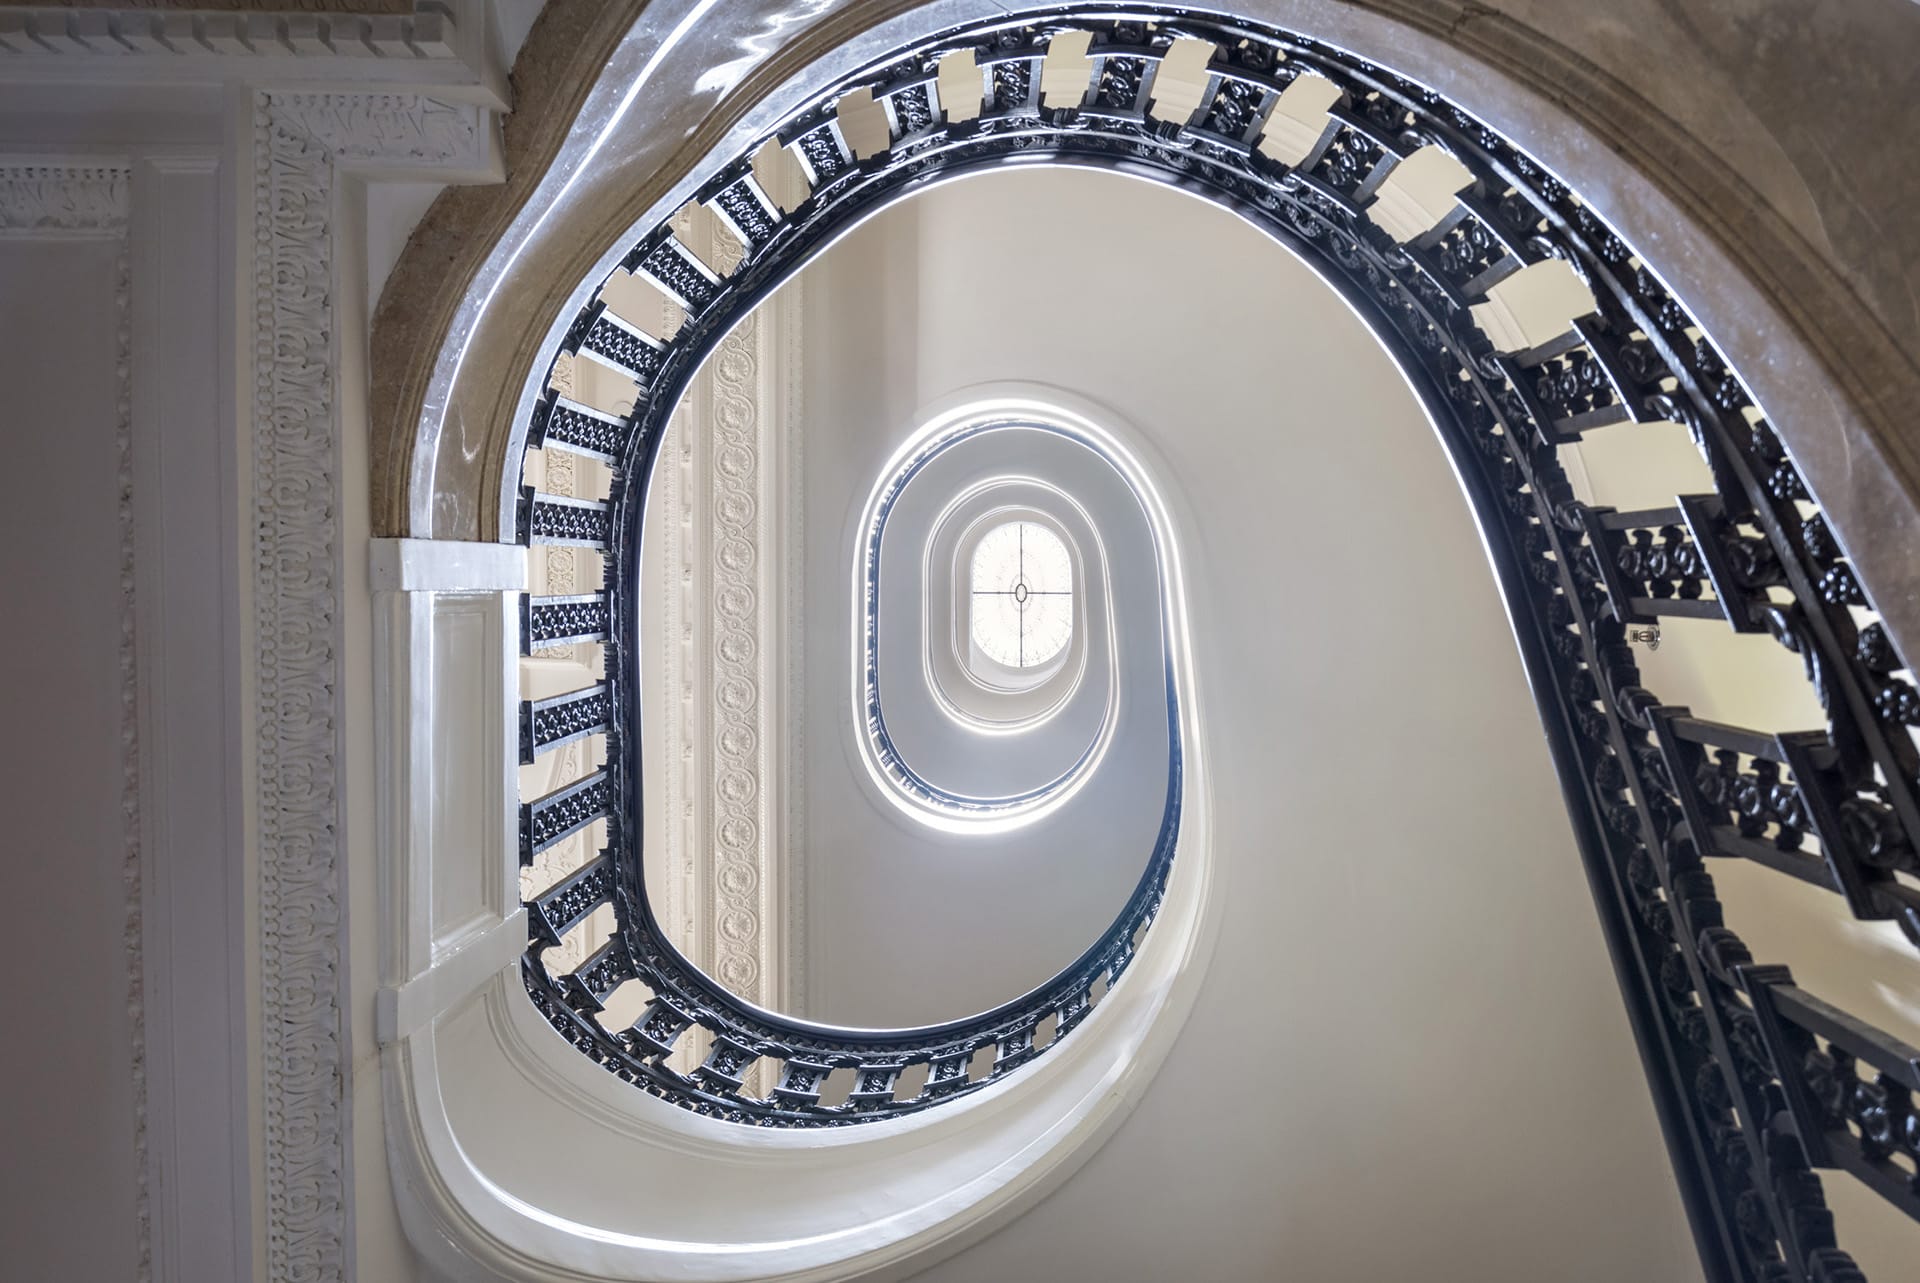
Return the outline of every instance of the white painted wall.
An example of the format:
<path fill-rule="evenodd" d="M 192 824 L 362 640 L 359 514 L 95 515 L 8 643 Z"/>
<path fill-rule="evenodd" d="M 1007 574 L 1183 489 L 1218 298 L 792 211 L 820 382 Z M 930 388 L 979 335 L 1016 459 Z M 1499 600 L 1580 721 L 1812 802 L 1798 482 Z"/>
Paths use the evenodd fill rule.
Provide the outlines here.
<path fill-rule="evenodd" d="M 824 447 L 860 425 L 905 425 L 916 406 L 977 381 L 1042 380 L 1114 406 L 1149 436 L 1199 537 L 1187 557 L 1228 907 L 1217 956 L 1186 1035 L 1135 1115 L 1069 1185 L 1016 1224 L 923 1277 L 953 1283 L 1016 1277 L 1378 1280 L 1430 1272 L 1495 1280 L 1687 1280 L 1699 1272 L 1529 696 L 1483 554 L 1445 456 L 1403 381 L 1354 316 L 1306 269 L 1228 215 L 1172 192 L 1101 173 L 1024 171 L 963 180 L 892 210 L 844 241 L 811 275 L 809 458 L 864 493 L 854 445 Z M 889 1003 L 900 973 L 842 946 L 880 921 L 920 912 L 912 878 L 873 875 L 886 853 L 847 816 L 815 804 L 850 839 L 837 865 L 818 856 L 836 845 L 815 820 L 809 932 L 814 982 L 834 1014 Z M 830 474 L 808 472 L 813 545 L 844 556 Z M 807 766 L 814 799 L 828 789 L 841 749 L 817 736 Z M 844 568 L 815 561 L 808 602 L 829 607 Z M 981 950 L 1022 947 L 1018 933 L 993 927 Z M 815 690 L 815 717 L 833 713 L 842 692 Z"/>

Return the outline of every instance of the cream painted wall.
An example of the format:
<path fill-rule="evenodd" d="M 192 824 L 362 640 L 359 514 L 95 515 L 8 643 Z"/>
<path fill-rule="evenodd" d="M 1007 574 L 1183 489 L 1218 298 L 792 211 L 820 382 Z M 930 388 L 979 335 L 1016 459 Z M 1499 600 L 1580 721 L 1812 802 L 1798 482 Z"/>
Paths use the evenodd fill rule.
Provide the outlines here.
<path fill-rule="evenodd" d="M 866 778 L 854 727 L 852 558 L 870 491 L 929 403 L 977 383 L 1036 377 L 1034 365 L 1005 368 L 1006 345 L 985 330 L 966 339 L 985 374 L 961 375 L 929 358 L 945 310 L 973 297 L 965 276 L 977 265 L 978 237 L 934 240 L 924 219 L 945 193 L 894 208 L 843 240 L 806 271 L 804 467 L 806 705 L 807 1003 L 808 1018 L 857 1025 L 936 1023 L 983 1011 L 1047 981 L 1093 943 L 1123 907 L 1146 865 L 1164 812 L 1166 757 L 1165 719 L 1120 732 L 1081 792 L 1050 816 L 988 839 L 939 831 L 902 813 Z M 1144 712 L 1165 688 L 1127 676 L 1121 698 Z M 1145 529 L 1136 509 L 1132 537 Z"/>
<path fill-rule="evenodd" d="M 1444 454 L 1400 377 L 1357 320 L 1299 263 L 1229 216 L 1172 192 L 1100 173 L 1028 171 L 963 180 L 883 215 L 836 249 L 809 336 L 817 354 L 809 449 L 860 422 L 903 424 L 915 406 L 970 383 L 1012 379 L 1050 382 L 1118 408 L 1162 453 L 1165 483 L 1193 521 L 1194 630 L 1230 906 L 1205 991 L 1183 1040 L 1138 1112 L 1066 1188 L 1009 1229 L 923 1276 L 948 1283 L 1015 1277 L 1377 1280 L 1431 1272 L 1495 1280 L 1685 1280 L 1699 1273 L 1535 717 L 1484 557 Z M 831 942 L 857 932 L 856 918 L 907 912 L 852 869 L 815 863 L 809 938 Z M 814 980 L 833 1003 L 884 1002 L 895 978 L 827 947 L 813 955 Z M 845 578 L 816 563 L 812 603 Z M 839 749 L 821 747 L 808 766 L 817 783 Z M 809 523 L 829 532 L 842 513 L 820 510 Z M 810 472 L 811 502 L 827 485 Z"/>

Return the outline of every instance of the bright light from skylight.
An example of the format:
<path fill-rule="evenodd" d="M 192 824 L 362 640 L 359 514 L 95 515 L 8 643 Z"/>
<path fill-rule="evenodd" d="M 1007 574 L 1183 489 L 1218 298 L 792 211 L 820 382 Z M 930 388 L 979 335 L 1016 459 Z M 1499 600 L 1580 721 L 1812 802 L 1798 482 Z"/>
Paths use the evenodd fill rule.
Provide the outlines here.
<path fill-rule="evenodd" d="M 1020 521 L 1004 523 L 987 532 L 975 547 L 971 567 L 971 637 L 982 654 L 1006 668 L 1029 669 L 1046 663 L 1061 654 L 1071 638 L 1073 622 L 1073 572 L 1070 554 L 1058 534 L 1036 522 Z"/>

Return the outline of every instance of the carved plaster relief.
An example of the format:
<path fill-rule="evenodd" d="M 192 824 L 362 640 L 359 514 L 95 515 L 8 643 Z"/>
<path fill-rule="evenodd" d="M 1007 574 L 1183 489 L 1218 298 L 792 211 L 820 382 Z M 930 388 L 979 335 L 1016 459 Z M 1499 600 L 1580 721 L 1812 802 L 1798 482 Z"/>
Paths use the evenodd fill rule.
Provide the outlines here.
<path fill-rule="evenodd" d="M 340 796 L 336 755 L 341 728 L 339 473 L 334 241 L 336 169 L 361 164 L 484 170 L 489 141 L 476 112 L 414 95 L 274 94 L 257 95 L 254 107 L 252 500 L 256 758 L 260 1009 L 267 1277 L 329 1283 L 346 1277 L 345 1015 L 342 1009 Z"/>
<path fill-rule="evenodd" d="M 797 630 L 799 301 L 791 284 L 723 340 L 678 411 L 655 473 L 662 594 L 651 636 L 660 656 L 656 699 L 666 723 L 660 756 L 666 821 L 654 834 L 668 849 L 650 868 L 666 873 L 660 899 L 677 944 L 729 990 L 759 1005 L 791 1011 L 800 991 L 801 875 L 796 700 L 800 667 Z M 737 262 L 741 249 L 710 215 L 688 211 L 676 222 L 684 244 L 723 274 Z M 678 308 L 661 300 L 662 315 L 644 319 L 671 332 Z"/>
<path fill-rule="evenodd" d="M 418 0 L 196 0 L 189 8 L 207 11 L 276 13 L 281 12 L 307 12 L 328 13 L 336 16 L 354 14 L 410 14 L 422 7 Z M 58 8 L 104 12 L 123 10 L 144 11 L 181 8 L 170 0 L 56 0 L 50 4 L 43 0 L 0 0 L 0 8 Z"/>

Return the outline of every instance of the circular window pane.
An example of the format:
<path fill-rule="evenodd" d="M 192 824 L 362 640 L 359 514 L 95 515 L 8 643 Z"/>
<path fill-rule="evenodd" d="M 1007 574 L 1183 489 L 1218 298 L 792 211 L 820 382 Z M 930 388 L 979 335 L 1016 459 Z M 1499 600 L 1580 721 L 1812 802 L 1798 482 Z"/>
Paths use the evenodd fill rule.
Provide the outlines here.
<path fill-rule="evenodd" d="M 1052 661 L 1066 648 L 1072 634 L 1074 584 L 1071 557 L 1063 541 L 1049 528 L 1034 522 L 1007 522 L 988 531 L 976 546 L 972 557 L 970 629 L 973 643 L 986 658 L 1009 669 L 1028 669 Z"/>

